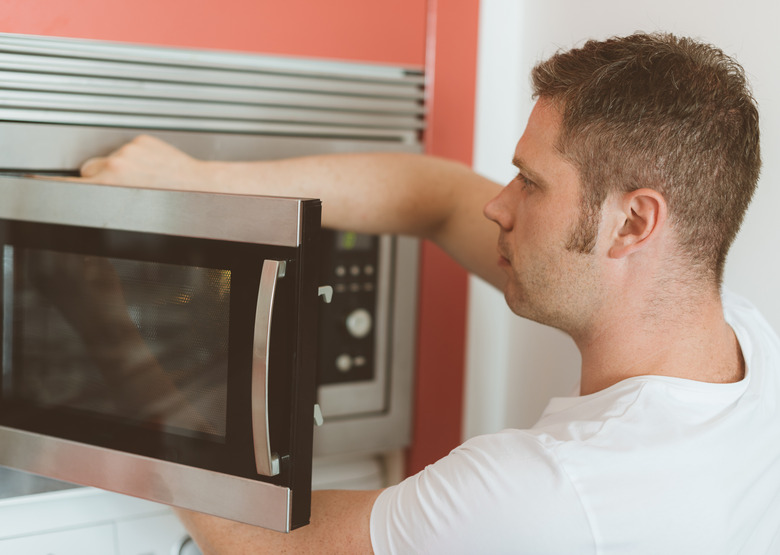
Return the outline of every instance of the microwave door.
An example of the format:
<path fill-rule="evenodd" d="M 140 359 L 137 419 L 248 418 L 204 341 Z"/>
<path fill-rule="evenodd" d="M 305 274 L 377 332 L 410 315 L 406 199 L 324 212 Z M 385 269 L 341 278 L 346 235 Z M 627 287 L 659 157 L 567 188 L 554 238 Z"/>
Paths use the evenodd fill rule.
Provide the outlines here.
<path fill-rule="evenodd" d="M 9 203 L 0 209 L 0 236 L 2 240 L 2 378 L 0 382 L 0 464 L 72 482 L 90 485 L 283 531 L 308 523 L 317 323 L 316 251 L 319 229 L 319 202 L 99 187 L 6 177 L 0 179 L 0 190 Z M 177 221 L 172 207 L 187 214 L 188 221 Z"/>

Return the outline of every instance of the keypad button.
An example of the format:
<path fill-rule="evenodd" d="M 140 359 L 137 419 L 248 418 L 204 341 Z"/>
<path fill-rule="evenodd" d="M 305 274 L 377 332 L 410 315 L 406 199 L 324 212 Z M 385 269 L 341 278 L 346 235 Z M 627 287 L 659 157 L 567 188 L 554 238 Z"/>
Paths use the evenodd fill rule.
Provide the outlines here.
<path fill-rule="evenodd" d="M 352 367 L 353 363 L 352 358 L 347 354 L 342 354 L 336 358 L 335 364 L 337 369 L 341 372 L 345 373 L 349 371 Z"/>

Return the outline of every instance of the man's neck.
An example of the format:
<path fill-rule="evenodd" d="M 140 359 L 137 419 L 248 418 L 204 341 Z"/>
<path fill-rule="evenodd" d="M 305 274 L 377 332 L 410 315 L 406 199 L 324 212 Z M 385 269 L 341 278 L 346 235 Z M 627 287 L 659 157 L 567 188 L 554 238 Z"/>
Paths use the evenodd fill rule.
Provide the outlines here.
<path fill-rule="evenodd" d="M 665 302 L 654 302 L 652 306 L 636 306 L 636 302 L 610 303 L 620 308 L 621 313 L 604 315 L 600 320 L 606 324 L 594 327 L 595 331 L 585 338 L 575 339 L 582 355 L 582 371 L 581 394 L 595 393 L 630 377 L 649 375 L 673 377 L 712 383 L 728 383 L 741 380 L 744 375 L 744 363 L 739 345 L 732 329 L 725 321 L 719 294 L 703 294 L 694 299 L 689 297 L 682 303 L 669 299 Z"/>

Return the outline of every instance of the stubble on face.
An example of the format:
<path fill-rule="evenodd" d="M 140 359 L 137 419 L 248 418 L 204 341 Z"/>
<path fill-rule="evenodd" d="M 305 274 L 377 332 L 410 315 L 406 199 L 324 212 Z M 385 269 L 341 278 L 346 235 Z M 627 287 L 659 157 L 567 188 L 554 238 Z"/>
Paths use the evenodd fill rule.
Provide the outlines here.
<path fill-rule="evenodd" d="M 593 315 L 596 311 L 603 297 L 601 293 L 603 289 L 595 256 L 591 253 L 576 252 L 569 249 L 566 241 L 557 243 L 545 252 L 537 252 L 533 260 L 523 260 L 513 259 L 511 263 L 511 275 L 504 292 L 506 302 L 515 314 L 533 321 L 559 329 L 575 338 L 585 335 L 590 327 Z"/>

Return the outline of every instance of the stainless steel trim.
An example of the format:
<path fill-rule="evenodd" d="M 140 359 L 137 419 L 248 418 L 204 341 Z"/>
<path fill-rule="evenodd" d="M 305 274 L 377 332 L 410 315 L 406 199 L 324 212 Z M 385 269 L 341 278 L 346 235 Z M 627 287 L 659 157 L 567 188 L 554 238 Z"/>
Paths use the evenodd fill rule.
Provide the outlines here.
<path fill-rule="evenodd" d="M 307 124 L 286 124 L 231 120 L 212 120 L 201 118 L 182 118 L 159 116 L 56 111 L 25 109 L 10 109 L 0 108 L 0 120 L 36 123 L 130 127 L 142 129 L 187 130 L 199 132 L 225 132 L 306 136 L 343 138 L 362 138 L 370 140 L 395 140 L 409 142 L 416 141 L 416 131 L 397 129 L 342 127 L 326 125 L 318 126 Z"/>
<path fill-rule="evenodd" d="M 292 493 L 289 488 L 137 455 L 41 435 L 0 426 L 0 464 L 46 476 L 142 498 L 186 509 L 202 512 L 283 532 L 289 532 L 292 501 Z"/>
<path fill-rule="evenodd" d="M 323 94 L 313 91 L 293 92 L 241 87 L 225 87 L 211 84 L 169 83 L 116 79 L 97 77 L 44 74 L 0 70 L 0 82 L 5 90 L 43 91 L 53 93 L 77 93 L 106 96 L 121 97 L 128 102 L 128 97 L 201 101 L 287 107 L 298 107 L 310 109 L 342 110 L 346 112 L 370 112 L 388 114 L 422 115 L 425 107 L 420 103 L 381 97 L 369 97 Z"/>
<path fill-rule="evenodd" d="M 389 66 L 346 61 L 314 60 L 283 56 L 260 55 L 249 53 L 166 47 L 59 37 L 0 33 L 0 51 L 11 52 L 21 52 L 44 56 L 97 58 L 107 60 L 131 61 L 148 63 L 152 62 L 183 66 L 228 68 L 242 70 L 275 72 L 315 75 L 321 77 L 336 76 L 343 78 L 382 80 L 404 80 L 419 84 L 423 83 L 423 68 L 418 66 Z"/>
<path fill-rule="evenodd" d="M 259 286 L 256 310 L 253 347 L 251 399 L 252 428 L 256 468 L 259 475 L 272 476 L 279 474 L 279 458 L 276 453 L 272 453 L 269 426 L 268 395 L 268 383 L 272 322 L 277 278 L 284 273 L 284 261 L 264 260 Z"/>
<path fill-rule="evenodd" d="M 147 128 L 112 128 L 108 127 L 2 122 L 0 126 L 0 168 L 37 171 L 76 171 L 87 158 L 107 155 L 141 133 L 150 133 L 176 146 L 194 157 L 203 159 L 236 160 L 266 160 L 314 154 L 379 151 L 390 152 L 419 152 L 421 146 L 415 141 L 399 142 L 396 134 L 384 140 L 360 140 L 355 137 L 332 138 L 325 140 L 317 137 L 252 135 L 248 134 L 159 130 L 153 131 Z M 28 148 L 33 143 L 37 148 Z M 41 111 L 41 118 L 47 115 Z"/>
<path fill-rule="evenodd" d="M 12 370 L 13 350 L 13 325 L 14 303 L 14 248 L 10 245 L 4 245 L 2 253 L 2 270 L 3 274 L 2 279 L 3 312 L 2 319 L 3 323 L 2 340 L 3 351 L 2 354 L 2 379 L 3 391 L 13 391 L 13 374 Z"/>
<path fill-rule="evenodd" d="M 169 235 L 296 247 L 300 244 L 300 221 L 301 199 L 295 199 L 103 186 L 90 184 L 6 176 L 0 176 L 0 218 L 15 220 L 163 234 Z"/>
<path fill-rule="evenodd" d="M 230 125 L 231 120 L 261 122 L 282 122 L 306 125 L 329 125 L 337 127 L 358 127 L 377 128 L 420 129 L 424 126 L 422 120 L 413 116 L 313 109 L 301 107 L 296 108 L 174 99 L 126 98 L 73 93 L 1 90 L 0 95 L 0 105 L 6 110 L 31 110 L 42 109 L 49 110 L 143 116 L 163 116 L 167 118 L 189 118 L 212 119 Z"/>
<path fill-rule="evenodd" d="M 225 86 L 254 87 L 281 90 L 306 90 L 363 96 L 421 98 L 419 84 L 402 82 L 329 79 L 299 75 L 289 75 L 204 67 L 195 68 L 145 63 L 103 61 L 92 58 L 84 59 L 0 53 L 0 68 L 10 70 L 102 77 L 111 77 L 165 82 L 218 83 Z"/>

